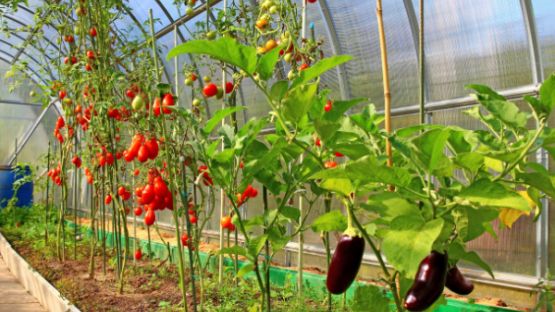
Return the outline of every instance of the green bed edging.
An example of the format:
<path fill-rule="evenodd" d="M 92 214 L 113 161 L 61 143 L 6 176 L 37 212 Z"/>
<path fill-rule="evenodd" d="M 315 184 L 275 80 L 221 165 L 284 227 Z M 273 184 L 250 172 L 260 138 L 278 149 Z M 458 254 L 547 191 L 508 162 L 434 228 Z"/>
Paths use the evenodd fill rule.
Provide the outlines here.
<path fill-rule="evenodd" d="M 515 310 L 502 307 L 489 306 L 452 299 L 446 298 L 448 303 L 437 308 L 434 312 L 457 312 L 461 311 L 470 312 L 506 312 Z M 307 272 L 303 272 L 303 283 L 315 296 L 323 298 L 327 295 L 325 285 L 325 275 Z M 297 271 L 285 268 L 275 267 L 270 267 L 270 279 L 272 283 L 279 286 L 283 286 L 287 284 L 295 285 L 296 281 Z M 150 241 L 151 257 L 158 259 L 164 259 L 168 258 L 168 248 L 163 243 Z M 200 251 L 199 255 L 203 265 L 207 265 L 207 261 L 210 261 L 208 267 L 214 270 L 217 266 L 217 257 Z M 148 253 L 148 240 L 138 239 L 137 242 L 144 254 Z M 234 265 L 233 260 L 226 257 L 224 260 L 224 270 L 232 270 Z M 106 231 L 106 245 L 112 247 L 114 239 L 113 233 Z M 175 262 L 178 250 L 177 246 L 169 244 L 172 256 L 170 261 Z M 351 298 L 354 294 L 356 287 L 350 287 L 347 291 L 347 299 Z M 86 234 L 90 236 L 94 233 L 88 226 L 80 226 L 87 229 Z M 102 230 L 97 230 L 98 239 L 102 238 Z M 239 268 L 245 265 L 244 261 L 239 260 Z M 356 281 L 355 286 L 363 285 L 366 283 Z M 76 226 L 73 222 L 67 221 L 70 227 Z M 188 263 L 189 258 L 187 255 L 184 260 Z M 130 244 L 135 240 L 131 237 Z M 122 244 L 124 244 L 124 238 L 122 238 Z"/>

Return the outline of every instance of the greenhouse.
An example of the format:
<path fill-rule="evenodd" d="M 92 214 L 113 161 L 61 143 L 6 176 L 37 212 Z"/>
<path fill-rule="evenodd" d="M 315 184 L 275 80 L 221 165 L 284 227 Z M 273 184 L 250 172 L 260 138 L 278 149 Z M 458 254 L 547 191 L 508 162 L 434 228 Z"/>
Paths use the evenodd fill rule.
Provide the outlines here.
<path fill-rule="evenodd" d="M 222 311 L 358 311 L 371 312 L 394 311 L 555 311 L 555 1 L 547 0 L 0 0 L 0 311 Z"/>

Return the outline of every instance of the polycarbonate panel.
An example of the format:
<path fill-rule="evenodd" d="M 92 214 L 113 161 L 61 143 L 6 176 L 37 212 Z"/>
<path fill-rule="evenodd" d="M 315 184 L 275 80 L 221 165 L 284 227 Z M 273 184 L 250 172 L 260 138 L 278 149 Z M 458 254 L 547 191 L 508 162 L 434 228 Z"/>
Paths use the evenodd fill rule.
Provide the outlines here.
<path fill-rule="evenodd" d="M 425 2 L 425 49 L 429 87 L 429 100 L 441 100 L 464 96 L 469 93 L 463 86 L 472 83 L 486 84 L 498 90 L 532 84 L 532 77 L 528 43 L 521 8 L 518 0 L 471 0 L 451 1 L 434 0 Z M 418 0 L 412 0 L 418 13 Z"/>
<path fill-rule="evenodd" d="M 491 266 L 494 271 L 508 272 L 518 274 L 535 275 L 536 243 L 536 223 L 534 223 L 532 217 L 522 217 L 509 229 L 500 227 L 497 221 L 494 222 L 493 228 L 497 234 L 498 238 L 496 239 L 487 233 L 468 244 L 468 250 L 475 251 Z M 433 113 L 433 123 L 438 124 L 460 126 L 469 129 L 483 128 L 479 122 L 463 113 L 467 108 L 461 109 L 452 109 Z"/>
<path fill-rule="evenodd" d="M 546 77 L 555 71 L 555 19 L 553 16 L 553 12 L 555 12 L 555 2 L 548 0 L 532 0 L 532 4 L 535 17 L 538 40 L 544 70 L 544 74 Z"/>
<path fill-rule="evenodd" d="M 141 1 L 130 1 L 131 12 L 137 19 L 141 24 L 145 25 L 149 25 L 149 12 L 152 8 L 153 13 L 154 23 L 154 27 L 155 33 L 161 29 L 170 24 L 170 22 L 168 18 L 159 5 L 153 0 L 143 0 Z M 174 6 L 171 2 L 170 6 Z"/>
<path fill-rule="evenodd" d="M 33 107 L 14 104 L 5 104 L 0 101 L 0 133 L 9 134 L 2 137 L 2 141 L 0 145 L 0 165 L 5 165 L 11 156 L 12 156 L 15 149 L 16 140 L 18 140 L 18 144 L 21 144 L 21 139 L 25 132 L 33 123 L 35 121 L 41 110 L 40 106 Z"/>
<path fill-rule="evenodd" d="M 18 156 L 18 161 L 29 163 L 36 165 L 44 163 L 42 157 L 46 155 L 48 151 L 48 142 L 50 141 L 54 149 L 58 142 L 54 138 L 52 133 L 53 133 L 58 116 L 55 108 L 51 105 L 38 126 L 29 138 Z M 37 112 L 39 114 L 43 111 L 39 109 Z"/>
<path fill-rule="evenodd" d="M 329 0 L 329 5 L 333 22 L 339 38 L 341 49 L 346 54 L 351 54 L 355 58 L 346 65 L 346 73 L 352 97 L 366 97 L 376 104 L 379 109 L 383 109 L 383 94 L 381 61 L 377 20 L 375 11 L 376 5 L 375 1 L 355 1 L 346 6 L 343 1 Z M 392 102 L 392 107 L 399 107 L 417 103 L 418 96 L 417 69 L 416 53 L 404 4 L 401 0 L 392 0 L 383 2 L 383 16 L 386 32 L 386 38 L 388 46 L 388 56 Z"/>

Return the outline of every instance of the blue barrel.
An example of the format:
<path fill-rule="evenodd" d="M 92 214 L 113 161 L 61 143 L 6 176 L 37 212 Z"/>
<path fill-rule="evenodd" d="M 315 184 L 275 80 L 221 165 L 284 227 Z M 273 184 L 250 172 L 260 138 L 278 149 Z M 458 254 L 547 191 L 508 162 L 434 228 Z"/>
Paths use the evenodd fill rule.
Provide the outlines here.
<path fill-rule="evenodd" d="M 9 201 L 13 196 L 14 192 L 13 191 L 14 182 L 26 176 L 31 175 L 31 169 L 27 166 L 21 169 L 17 170 L 10 167 L 2 166 L 0 169 L 0 208 L 5 208 Z M 15 206 L 22 207 L 31 206 L 33 202 L 33 182 L 27 182 L 19 188 L 17 195 L 18 200 Z"/>

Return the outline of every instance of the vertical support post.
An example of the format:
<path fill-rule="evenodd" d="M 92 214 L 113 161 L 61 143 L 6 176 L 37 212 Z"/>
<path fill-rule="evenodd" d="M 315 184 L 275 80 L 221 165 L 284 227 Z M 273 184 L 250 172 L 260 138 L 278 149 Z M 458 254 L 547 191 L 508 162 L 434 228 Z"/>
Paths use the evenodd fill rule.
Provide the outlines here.
<path fill-rule="evenodd" d="M 419 21 L 420 25 L 419 30 L 419 93 L 420 115 L 420 123 L 422 124 L 426 123 L 425 110 L 425 65 L 424 42 L 424 34 L 425 30 L 424 25 L 424 0 L 419 0 Z"/>
<path fill-rule="evenodd" d="M 543 69 L 540 50 L 538 44 L 537 32 L 533 8 L 531 0 L 520 0 L 520 3 L 527 34 L 533 81 L 536 85 L 543 81 Z M 549 261 L 548 257 L 549 241 L 549 201 L 543 198 L 542 203 L 543 208 L 536 225 L 536 277 L 541 278 L 546 276 L 548 269 Z M 545 150 L 539 149 L 536 155 L 536 161 L 548 169 L 549 164 L 549 159 Z"/>

